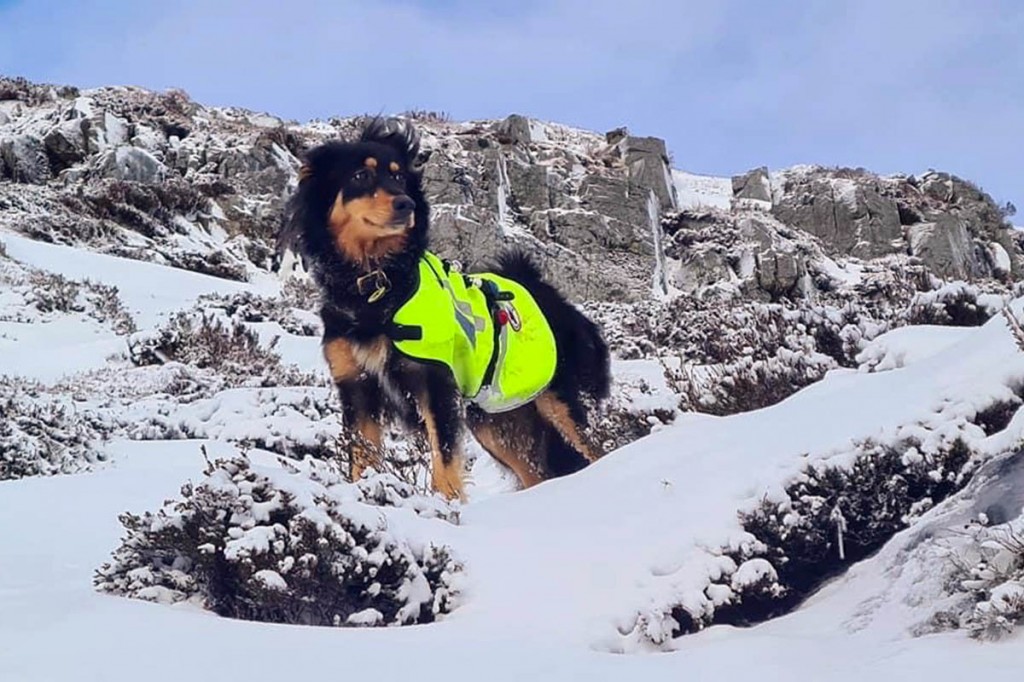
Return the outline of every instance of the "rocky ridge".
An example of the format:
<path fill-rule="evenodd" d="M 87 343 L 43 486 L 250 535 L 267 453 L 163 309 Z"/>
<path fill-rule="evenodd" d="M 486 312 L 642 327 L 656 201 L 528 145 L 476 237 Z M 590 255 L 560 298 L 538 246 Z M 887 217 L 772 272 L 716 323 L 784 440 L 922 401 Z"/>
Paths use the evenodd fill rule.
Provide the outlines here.
<path fill-rule="evenodd" d="M 503 246 L 518 243 L 534 253 L 554 282 L 601 321 L 619 357 L 659 359 L 681 396 L 682 408 L 727 411 L 768 405 L 833 368 L 858 366 L 857 355 L 871 338 L 888 329 L 910 323 L 979 324 L 1001 306 L 1022 271 L 1022 242 L 991 198 L 971 183 L 944 172 L 882 177 L 860 169 L 801 167 L 775 171 L 762 167 L 732 178 L 711 178 L 674 170 L 664 141 L 617 129 L 601 135 L 515 115 L 499 121 L 454 122 L 432 112 L 409 112 L 422 133 L 425 186 L 433 206 L 432 248 L 467 265 L 484 264 Z M 0 228 L 37 239 L 155 262 L 235 280 L 251 280 L 278 269 L 289 275 L 296 261 L 275 258 L 275 236 L 304 151 L 328 139 L 353 136 L 362 121 L 358 116 L 300 123 L 239 109 L 201 106 L 181 91 L 158 93 L 122 86 L 83 91 L 0 77 Z M 773 384 L 780 384 L 756 400 L 732 400 L 740 386 Z"/>

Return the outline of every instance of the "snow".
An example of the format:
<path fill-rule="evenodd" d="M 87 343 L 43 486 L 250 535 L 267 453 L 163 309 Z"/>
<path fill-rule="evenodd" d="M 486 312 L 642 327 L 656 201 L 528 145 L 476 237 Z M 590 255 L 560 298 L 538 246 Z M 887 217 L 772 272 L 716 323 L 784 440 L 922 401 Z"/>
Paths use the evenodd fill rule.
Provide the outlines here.
<path fill-rule="evenodd" d="M 991 242 L 990 247 L 997 270 L 1002 273 L 1007 273 L 1011 272 L 1012 264 L 1011 258 L 1004 247 L 1000 243 Z"/>
<path fill-rule="evenodd" d="M 544 143 L 549 141 L 546 127 L 543 122 L 531 118 L 529 121 L 530 141 L 534 143 Z"/>
<path fill-rule="evenodd" d="M 121 297 L 140 327 L 156 325 L 168 313 L 191 306 L 200 295 L 208 293 L 230 293 L 256 290 L 254 286 L 164 266 L 91 252 L 66 246 L 42 243 L 7 232 L 0 234 L 10 258 L 49 272 L 55 272 L 75 280 L 90 280 L 117 287 Z"/>
<path fill-rule="evenodd" d="M 106 366 L 110 358 L 124 354 L 126 350 L 124 339 L 119 337 L 108 328 L 82 315 L 74 315 L 44 323 L 32 324 L 4 321 L 0 321 L 0 375 L 15 376 L 50 382 L 54 382 L 66 376 L 91 369 L 98 369 Z"/>
<path fill-rule="evenodd" d="M 498 154 L 497 169 L 499 184 L 497 190 L 497 211 L 498 223 L 504 235 L 511 236 L 527 237 L 530 233 L 522 227 L 516 224 L 515 218 L 508 204 L 508 198 L 511 192 L 506 162 L 504 154 Z"/>
<path fill-rule="evenodd" d="M 873 339 L 856 358 L 862 371 L 882 371 L 904 367 L 933 356 L 969 336 L 972 330 L 968 328 L 921 325 L 899 328 Z"/>
<path fill-rule="evenodd" d="M 200 444 L 215 458 L 238 453 L 225 439 L 256 435 L 312 443 L 335 424 L 303 411 L 303 399 L 327 389 L 236 389 L 172 408 L 163 418 L 205 439 L 144 442 L 117 440 L 104 447 L 113 465 L 85 474 L 0 482 L 0 679 L 27 682 L 74 679 L 179 681 L 183 679 L 279 680 L 323 676 L 344 667 L 398 679 L 501 680 L 623 679 L 906 680 L 1017 679 L 1024 659 L 1018 641 L 981 647 L 961 633 L 913 636 L 940 596 L 940 570 L 930 538 L 974 515 L 992 492 L 979 484 L 930 511 L 871 559 L 852 567 L 791 615 L 748 629 L 719 626 L 669 643 L 674 652 L 655 656 L 639 631 L 665 635 L 670 629 L 666 614 L 677 603 L 695 607 L 728 598 L 722 587 L 705 592 L 711 576 L 730 575 L 734 586 L 755 583 L 775 570 L 762 559 L 735 566 L 720 550 L 749 541 L 736 515 L 775 495 L 807 465 L 844 462 L 856 440 L 924 433 L 922 453 L 935 441 L 962 436 L 980 451 L 1000 458 L 1024 439 L 1024 417 L 1017 415 L 1003 431 L 989 437 L 964 419 L 1024 383 L 1024 360 L 1000 315 L 982 327 L 967 329 L 910 328 L 884 334 L 867 347 L 875 372 L 840 370 L 773 407 L 725 418 L 688 414 L 572 476 L 513 493 L 493 463 L 481 455 L 473 469 L 476 479 L 458 525 L 400 508 L 365 506 L 366 516 L 406 536 L 449 545 L 466 568 L 460 607 L 439 623 L 423 627 L 343 629 L 269 625 L 218 618 L 190 604 L 170 606 L 101 595 L 92 588 L 93 573 L 119 543 L 119 513 L 156 510 L 186 482 L 198 480 L 205 465 Z M 193 303 L 202 293 L 262 290 L 272 283 L 243 284 L 4 235 L 10 257 L 39 268 L 117 286 L 134 316 L 148 326 Z M 71 314 L 50 322 L 3 328 L 1 374 L 19 371 L 44 380 L 97 367 L 123 338 Z M 617 381 L 648 388 L 635 399 L 642 410 L 674 406 L 653 362 L 615 362 Z M 319 360 L 316 343 L 294 343 L 287 350 L 290 359 L 313 368 Z M 1018 499 L 1013 515 L 1024 505 L 1024 480 L 1007 479 L 999 500 Z M 231 551 L 244 551 L 270 539 L 258 534 L 239 536 Z M 249 456 L 268 471 L 280 467 L 272 453 L 254 449 Z M 282 589 L 285 577 L 268 570 L 259 577 L 271 589 Z M 146 400 L 123 412 L 130 419 L 152 413 Z M 350 623 L 372 625 L 380 615 L 364 610 Z M 1012 583 L 992 599 L 1020 595 Z M 1024 314 L 1024 300 L 1011 305 Z"/>
<path fill-rule="evenodd" d="M 287 590 L 287 582 L 278 572 L 264 569 L 254 574 L 255 578 L 265 585 L 268 589 L 282 591 Z"/>
<path fill-rule="evenodd" d="M 672 179 L 675 189 L 677 206 L 680 210 L 706 208 L 730 209 L 732 198 L 732 187 L 731 178 L 700 175 L 673 169 L 672 174 Z"/>
<path fill-rule="evenodd" d="M 647 203 L 648 216 L 655 252 L 655 261 L 652 287 L 655 296 L 663 296 L 667 293 L 666 268 L 665 257 L 662 242 L 663 233 L 661 225 L 659 202 L 653 190 L 649 192 Z"/>

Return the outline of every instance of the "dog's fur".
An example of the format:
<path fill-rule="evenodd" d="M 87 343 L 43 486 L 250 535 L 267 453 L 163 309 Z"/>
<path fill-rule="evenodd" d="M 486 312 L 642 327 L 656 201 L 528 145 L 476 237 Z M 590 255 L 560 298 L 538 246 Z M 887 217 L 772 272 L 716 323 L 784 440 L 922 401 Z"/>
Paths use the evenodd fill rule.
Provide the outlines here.
<path fill-rule="evenodd" d="M 352 453 L 352 476 L 357 478 L 365 467 L 379 463 L 383 423 L 393 419 L 426 431 L 432 452 L 432 482 L 435 489 L 449 497 L 464 497 L 460 448 L 461 428 L 464 422 L 486 450 L 513 470 L 524 486 L 577 470 L 599 455 L 584 435 L 588 406 L 606 397 L 609 389 L 609 352 L 596 326 L 543 280 L 537 268 L 524 253 L 515 251 L 502 254 L 488 270 L 517 281 L 530 291 L 553 329 L 558 353 L 557 369 L 549 388 L 531 403 L 506 413 L 489 415 L 470 403 L 463 412 L 455 381 L 448 368 L 414 361 L 393 351 L 385 332 L 392 315 L 412 291 L 419 260 L 428 244 L 429 208 L 422 191 L 418 133 L 409 123 L 375 118 L 366 125 L 358 142 L 331 142 L 310 150 L 300 173 L 300 184 L 291 202 L 280 242 L 287 245 L 297 242 L 322 291 L 323 351 L 342 401 L 344 422 L 357 429 L 363 443 Z M 384 288 L 379 300 L 369 301 L 370 294 Z"/>

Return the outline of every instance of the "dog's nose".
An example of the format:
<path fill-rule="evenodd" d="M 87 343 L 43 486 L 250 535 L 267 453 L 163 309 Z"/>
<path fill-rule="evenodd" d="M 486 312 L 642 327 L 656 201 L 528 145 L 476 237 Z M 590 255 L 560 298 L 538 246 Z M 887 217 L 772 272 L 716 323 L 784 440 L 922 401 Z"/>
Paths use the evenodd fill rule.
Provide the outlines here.
<path fill-rule="evenodd" d="M 415 202 L 408 195 L 399 195 L 399 196 L 394 197 L 392 204 L 395 215 L 405 216 L 413 212 L 416 206 Z"/>

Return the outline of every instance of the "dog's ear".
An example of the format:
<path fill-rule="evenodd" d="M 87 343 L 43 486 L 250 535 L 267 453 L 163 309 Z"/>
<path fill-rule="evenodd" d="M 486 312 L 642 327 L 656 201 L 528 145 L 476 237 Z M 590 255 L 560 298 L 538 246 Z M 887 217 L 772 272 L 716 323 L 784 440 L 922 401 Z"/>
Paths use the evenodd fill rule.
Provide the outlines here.
<path fill-rule="evenodd" d="M 365 125 L 360 138 L 360 142 L 373 142 L 388 145 L 405 158 L 405 165 L 411 171 L 418 174 L 422 172 L 422 167 L 426 160 L 420 152 L 420 134 L 411 123 L 402 119 L 375 117 Z"/>
<path fill-rule="evenodd" d="M 298 180 L 299 184 L 301 184 L 313 176 L 313 168 L 308 162 L 304 162 L 300 167 L 298 173 Z"/>

